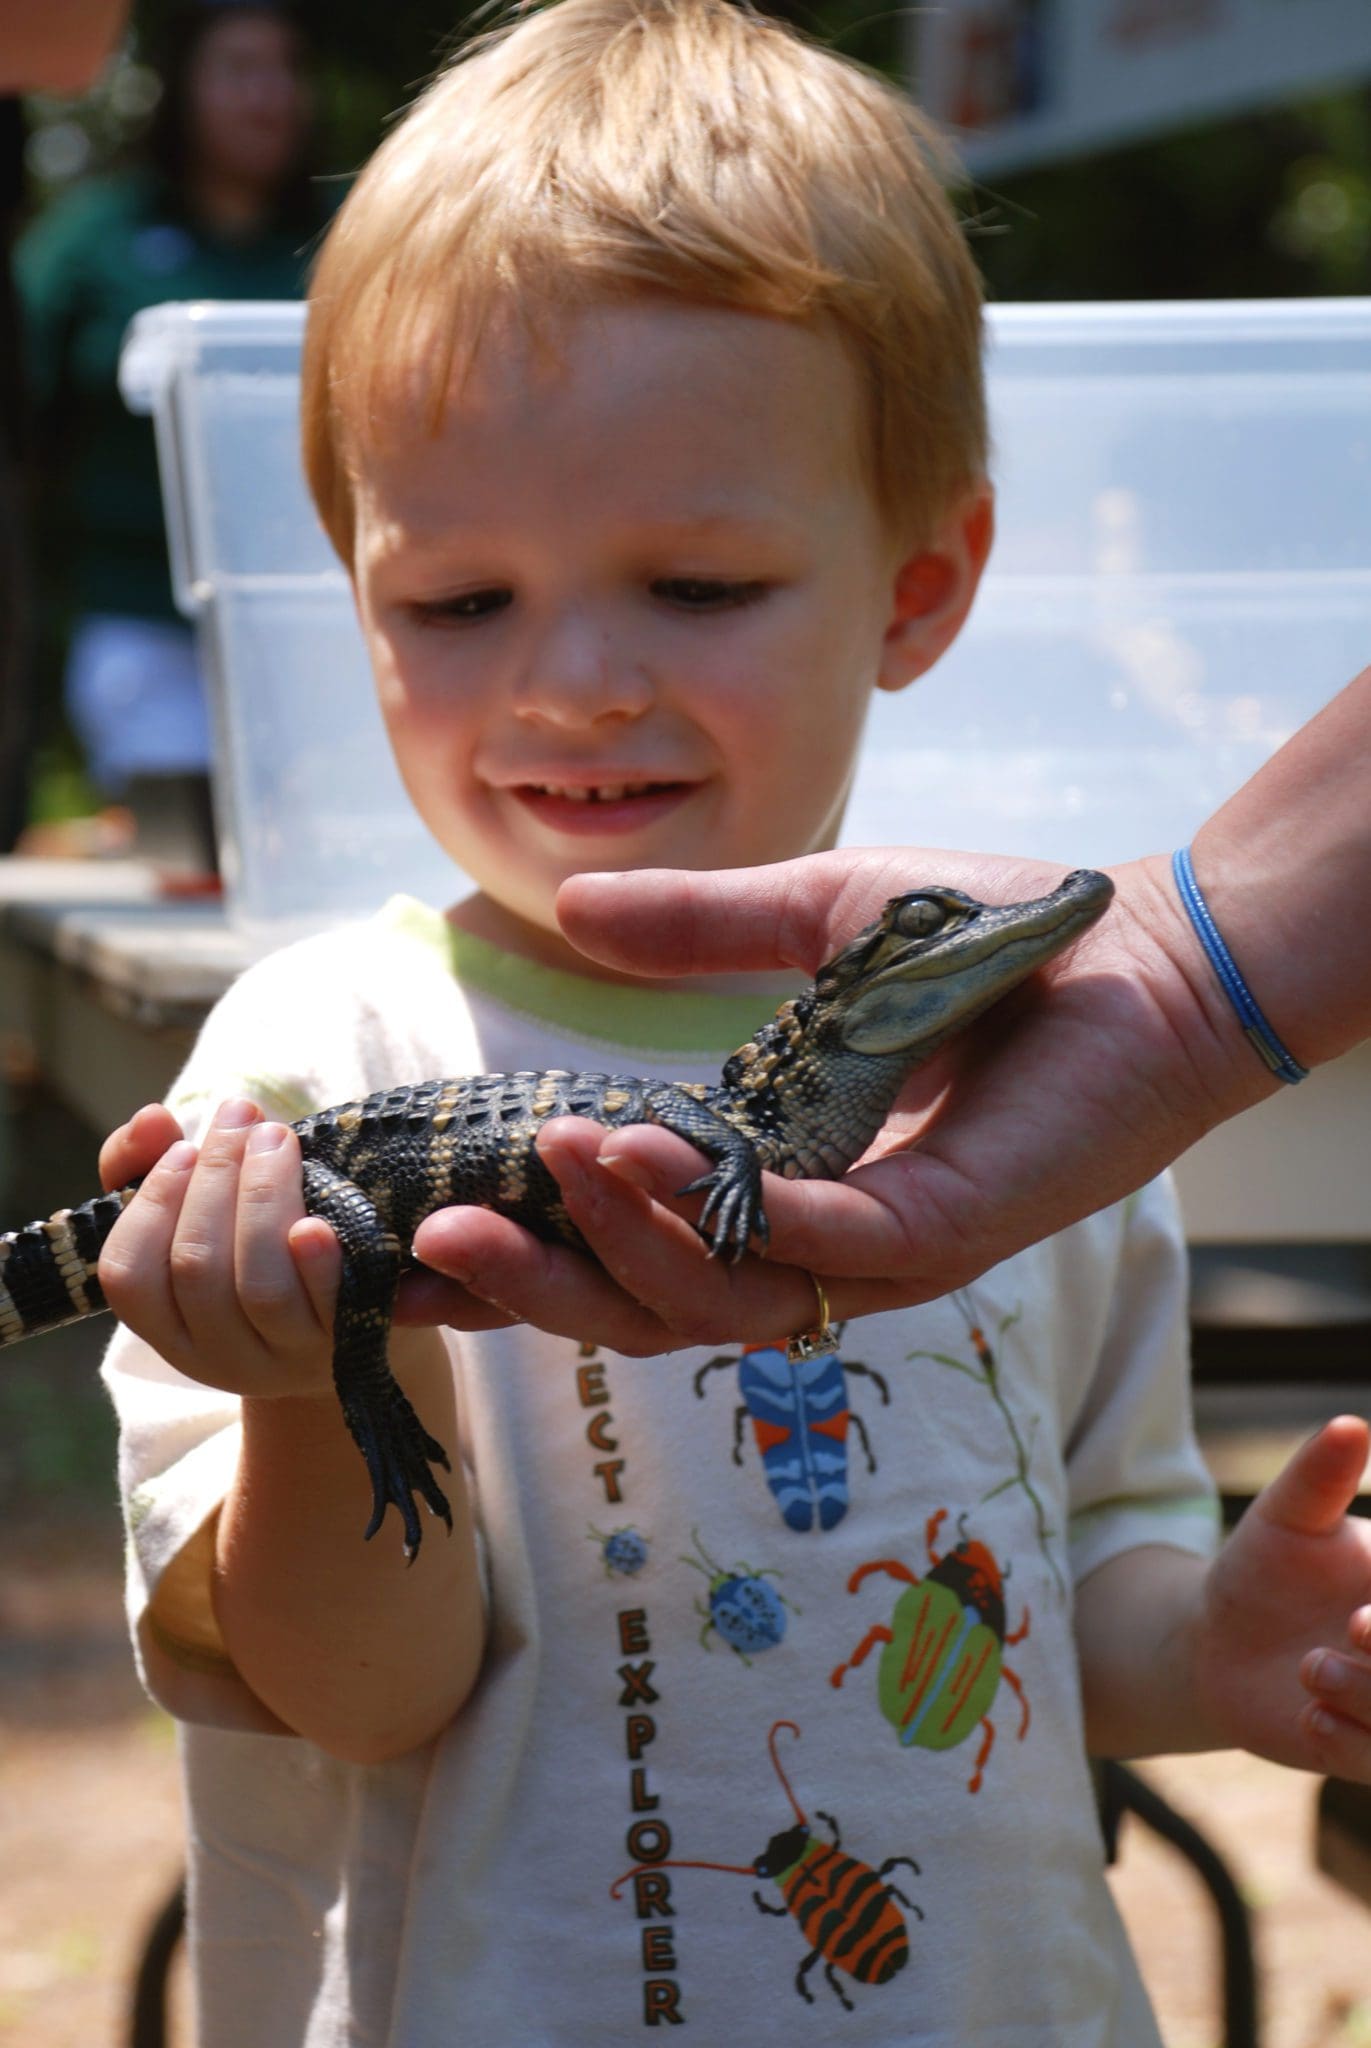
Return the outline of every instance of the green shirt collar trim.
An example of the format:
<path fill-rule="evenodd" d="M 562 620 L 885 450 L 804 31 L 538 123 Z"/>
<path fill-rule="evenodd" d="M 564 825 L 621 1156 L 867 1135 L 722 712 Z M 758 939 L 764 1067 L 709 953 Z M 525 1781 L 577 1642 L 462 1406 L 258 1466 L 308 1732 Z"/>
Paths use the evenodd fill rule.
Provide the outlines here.
<path fill-rule="evenodd" d="M 414 899 L 395 896 L 380 914 L 385 924 L 436 950 L 457 979 L 516 1013 L 540 1021 L 570 1036 L 646 1052 L 724 1057 L 751 1036 L 773 1013 L 782 997 L 774 990 L 730 994 L 690 989 L 663 991 L 601 981 L 525 960 L 450 924 L 443 914 Z"/>

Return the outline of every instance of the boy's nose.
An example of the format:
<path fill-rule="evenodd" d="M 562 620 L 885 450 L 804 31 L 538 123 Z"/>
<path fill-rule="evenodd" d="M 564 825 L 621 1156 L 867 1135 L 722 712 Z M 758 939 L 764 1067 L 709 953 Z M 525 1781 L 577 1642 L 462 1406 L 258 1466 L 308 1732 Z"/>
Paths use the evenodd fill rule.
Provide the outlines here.
<path fill-rule="evenodd" d="M 567 727 L 592 725 L 600 721 L 639 717 L 651 703 L 654 691 L 645 665 L 602 619 L 581 609 L 558 618 L 530 649 L 516 693 L 516 711 L 522 718 Z"/>

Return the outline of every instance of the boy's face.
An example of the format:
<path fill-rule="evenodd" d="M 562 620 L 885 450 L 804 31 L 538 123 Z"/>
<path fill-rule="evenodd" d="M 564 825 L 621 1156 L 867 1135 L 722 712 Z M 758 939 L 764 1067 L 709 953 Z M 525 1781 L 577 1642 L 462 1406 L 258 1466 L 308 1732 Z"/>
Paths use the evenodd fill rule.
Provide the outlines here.
<path fill-rule="evenodd" d="M 822 332 L 739 312 L 648 300 L 587 310 L 569 320 L 552 361 L 512 334 L 489 342 L 432 436 L 416 421 L 362 456 L 357 487 L 356 592 L 392 746 L 410 794 L 430 831 L 481 890 L 476 928 L 534 957 L 586 964 L 558 938 L 553 903 L 560 882 L 582 869 L 750 866 L 833 844 L 872 687 L 899 687 L 942 649 L 911 653 L 907 613 L 946 597 L 938 572 L 910 582 L 861 473 L 867 426 L 856 373 L 838 341 Z"/>

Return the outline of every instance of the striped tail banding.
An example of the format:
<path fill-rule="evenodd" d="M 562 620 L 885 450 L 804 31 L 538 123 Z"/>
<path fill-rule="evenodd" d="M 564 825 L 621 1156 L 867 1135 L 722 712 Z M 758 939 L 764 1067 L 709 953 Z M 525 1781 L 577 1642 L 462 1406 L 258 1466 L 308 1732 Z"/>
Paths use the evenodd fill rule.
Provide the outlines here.
<path fill-rule="evenodd" d="M 0 1347 L 108 1309 L 98 1278 L 97 1270 L 101 1249 L 134 1190 L 125 1189 L 107 1194 L 0 1237 Z"/>

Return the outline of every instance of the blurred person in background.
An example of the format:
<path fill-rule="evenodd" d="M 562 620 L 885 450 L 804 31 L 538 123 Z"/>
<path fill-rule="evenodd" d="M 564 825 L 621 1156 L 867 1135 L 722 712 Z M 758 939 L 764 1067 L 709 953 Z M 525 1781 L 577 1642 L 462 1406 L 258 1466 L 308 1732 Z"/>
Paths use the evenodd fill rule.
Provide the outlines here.
<path fill-rule="evenodd" d="M 31 693 L 27 685 L 28 659 L 26 584 L 23 565 L 17 480 L 22 412 L 19 371 L 18 318 L 9 260 L 19 221 L 23 192 L 24 127 L 19 95 L 25 91 L 76 92 L 88 89 L 108 56 L 126 20 L 127 0 L 8 0 L 0 28 L 0 852 L 9 851 L 23 826 L 27 796 L 27 763 L 31 739 Z"/>
<path fill-rule="evenodd" d="M 126 412 L 116 384 L 120 350 L 129 322 L 141 308 L 171 299 L 282 299 L 300 296 L 315 233 L 327 216 L 305 167 L 312 109 L 301 34 L 290 13 L 270 0 L 202 0 L 170 18 L 161 55 L 162 94 L 138 162 L 66 192 L 28 228 L 16 251 L 33 456 L 61 549 L 73 625 L 63 681 L 67 714 L 98 792 L 130 806 L 137 826 L 137 850 L 172 864 L 213 867 L 208 718 L 192 635 L 173 610 L 152 426 Z"/>

